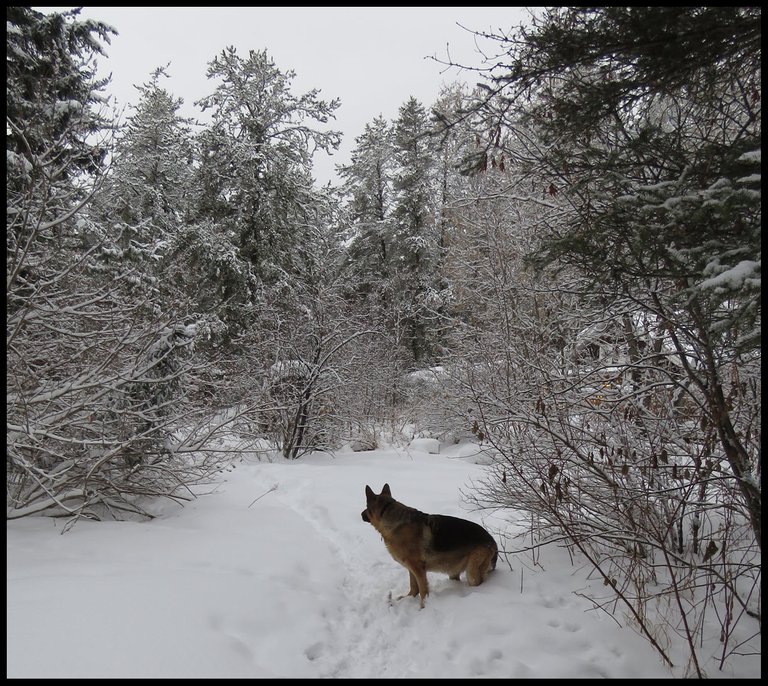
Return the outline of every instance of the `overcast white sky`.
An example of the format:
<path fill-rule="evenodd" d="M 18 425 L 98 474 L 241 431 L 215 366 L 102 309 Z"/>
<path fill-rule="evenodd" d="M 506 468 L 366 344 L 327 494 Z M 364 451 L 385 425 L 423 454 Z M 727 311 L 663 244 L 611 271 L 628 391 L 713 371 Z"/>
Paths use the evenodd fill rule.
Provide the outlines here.
<path fill-rule="evenodd" d="M 107 48 L 108 59 L 100 61 L 103 72 L 113 74 L 109 91 L 123 105 L 135 102 L 137 93 L 133 85 L 147 82 L 153 69 L 171 62 L 164 88 L 185 101 L 184 115 L 200 115 L 191 103 L 212 92 L 215 85 L 206 78 L 207 64 L 226 46 L 233 45 L 244 58 L 250 50 L 266 50 L 281 71 L 295 70 L 293 89 L 296 95 L 318 87 L 324 100 L 342 99 L 333 127 L 344 134 L 342 146 L 332 158 L 315 156 L 315 175 L 322 184 L 334 177 L 334 165 L 347 162 L 356 137 L 362 133 L 364 125 L 380 114 L 389 120 L 396 119 L 399 107 L 413 94 L 427 107 L 434 102 L 442 84 L 458 80 L 476 83 L 476 75 L 448 70 L 427 56 L 446 57 L 448 48 L 453 61 L 479 67 L 482 60 L 474 34 L 459 27 L 481 31 L 508 31 L 511 27 L 527 21 L 528 11 L 521 7 L 263 7 L 259 8 L 207 7 L 85 7 L 80 16 L 101 20 L 119 31 Z M 42 12 L 63 11 L 71 7 L 35 7 Z"/>

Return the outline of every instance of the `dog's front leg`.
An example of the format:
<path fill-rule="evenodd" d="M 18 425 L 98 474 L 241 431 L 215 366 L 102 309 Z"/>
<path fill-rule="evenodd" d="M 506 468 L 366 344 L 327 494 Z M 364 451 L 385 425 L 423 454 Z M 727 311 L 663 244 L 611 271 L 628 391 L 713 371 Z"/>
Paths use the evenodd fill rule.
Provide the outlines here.
<path fill-rule="evenodd" d="M 417 579 L 413 573 L 409 569 L 410 584 L 410 588 L 408 592 L 397 597 L 396 600 L 400 600 L 407 597 L 415 596 L 419 595 L 419 588 Z"/>
<path fill-rule="evenodd" d="M 425 599 L 428 594 L 428 585 L 426 573 L 427 571 L 420 566 L 416 568 L 416 573 L 409 568 L 410 587 L 409 592 L 398 597 L 397 600 L 407 597 L 420 595 L 420 609 L 423 609 L 425 605 Z"/>

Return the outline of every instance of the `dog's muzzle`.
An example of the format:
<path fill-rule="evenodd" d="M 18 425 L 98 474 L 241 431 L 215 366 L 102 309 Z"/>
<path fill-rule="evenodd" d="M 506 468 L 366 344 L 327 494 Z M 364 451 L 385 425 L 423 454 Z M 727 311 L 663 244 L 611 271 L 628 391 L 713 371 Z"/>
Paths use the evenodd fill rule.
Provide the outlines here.
<path fill-rule="evenodd" d="M 363 511 L 362 512 L 361 514 L 363 521 L 371 523 L 370 522 L 370 520 L 367 514 L 367 509 Z"/>

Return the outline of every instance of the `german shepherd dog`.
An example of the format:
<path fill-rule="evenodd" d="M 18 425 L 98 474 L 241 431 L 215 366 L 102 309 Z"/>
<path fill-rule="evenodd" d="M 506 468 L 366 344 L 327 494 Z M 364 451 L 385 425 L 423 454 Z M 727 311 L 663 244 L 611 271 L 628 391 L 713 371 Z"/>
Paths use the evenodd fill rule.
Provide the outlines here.
<path fill-rule="evenodd" d="M 482 583 L 489 571 L 495 569 L 498 553 L 497 543 L 485 528 L 471 521 L 446 515 L 427 514 L 394 500 L 389 485 L 385 484 L 380 495 L 376 495 L 369 486 L 365 487 L 367 507 L 361 514 L 363 521 L 368 522 L 380 533 L 391 556 L 409 571 L 410 581 L 409 592 L 398 597 L 397 600 L 410 596 L 420 595 L 420 608 L 423 608 L 428 591 L 427 571 L 443 572 L 456 581 L 464 570 L 469 586 L 476 586 Z"/>

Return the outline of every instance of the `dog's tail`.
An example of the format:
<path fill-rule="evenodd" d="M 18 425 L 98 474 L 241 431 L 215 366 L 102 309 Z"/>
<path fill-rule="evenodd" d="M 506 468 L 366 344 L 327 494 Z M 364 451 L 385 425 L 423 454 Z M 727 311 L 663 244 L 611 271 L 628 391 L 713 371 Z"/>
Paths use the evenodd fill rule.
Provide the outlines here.
<path fill-rule="evenodd" d="M 494 545 L 494 551 L 493 556 L 491 562 L 490 570 L 495 570 L 498 558 L 498 549 L 496 545 Z"/>

